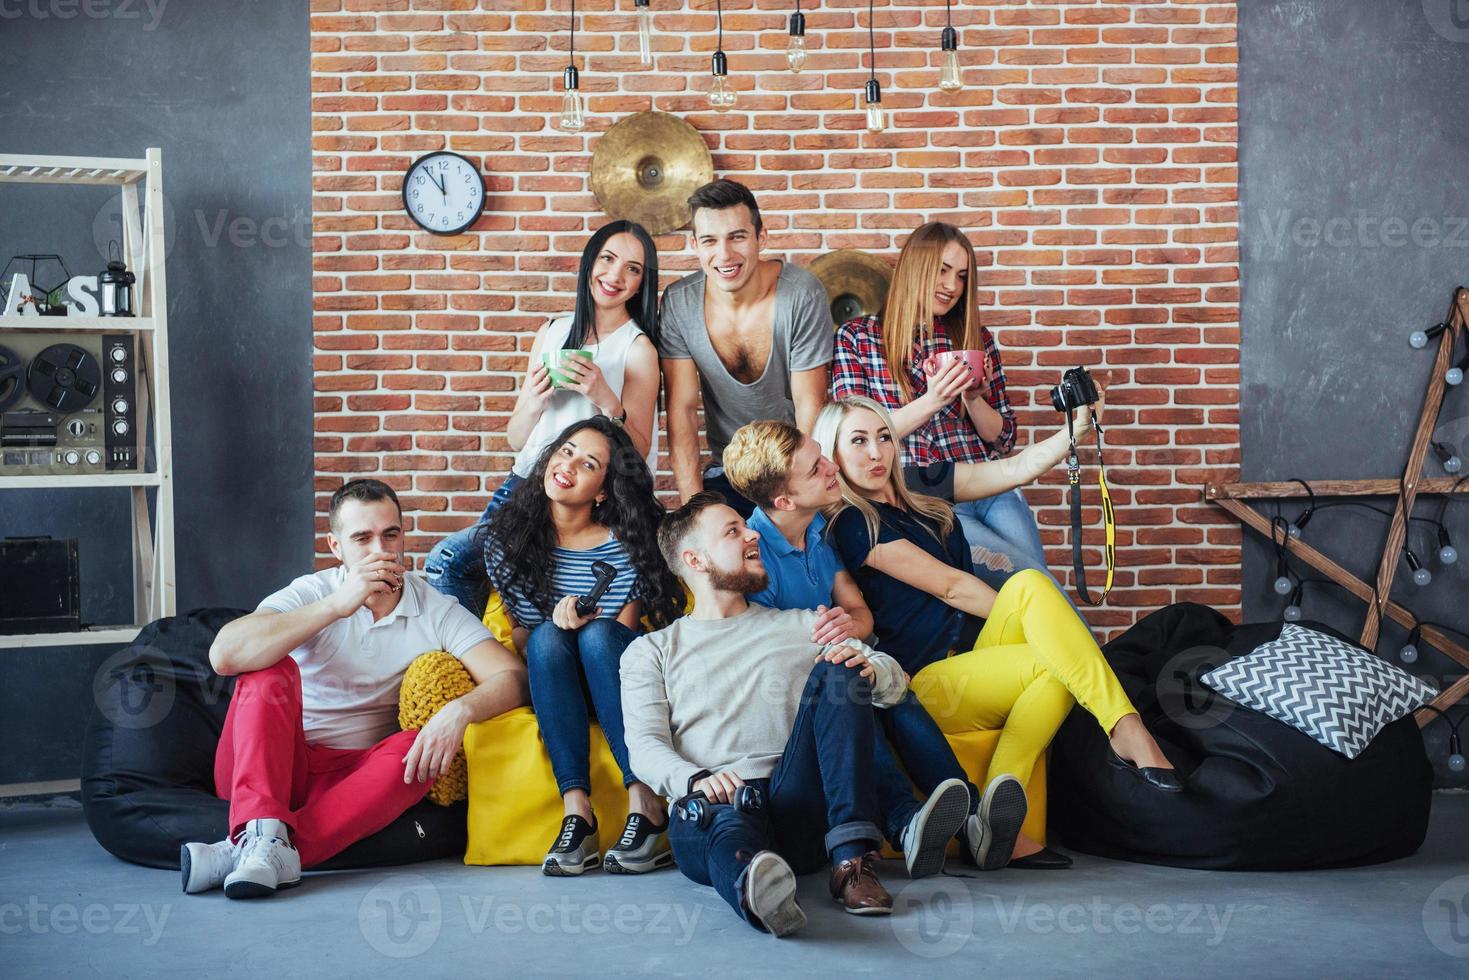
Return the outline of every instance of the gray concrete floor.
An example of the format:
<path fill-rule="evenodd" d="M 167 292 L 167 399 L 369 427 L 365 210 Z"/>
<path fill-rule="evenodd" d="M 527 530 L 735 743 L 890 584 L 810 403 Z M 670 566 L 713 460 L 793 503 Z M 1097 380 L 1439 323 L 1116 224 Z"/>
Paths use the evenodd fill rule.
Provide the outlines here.
<path fill-rule="evenodd" d="M 784 976 L 981 974 L 986 977 L 1227 977 L 1465 976 L 1469 971 L 1469 795 L 1437 797 L 1429 839 L 1418 855 L 1392 864 L 1354 870 L 1284 874 L 1198 872 L 1155 868 L 1078 856 L 1075 870 L 1051 873 L 1013 871 L 907 882 L 895 864 L 884 875 L 900 909 L 888 920 L 844 916 L 827 898 L 821 876 L 802 878 L 800 898 L 812 921 L 799 937 L 778 941 L 744 926 L 714 895 L 671 870 L 642 878 L 619 878 L 596 872 L 572 881 L 545 878 L 534 868 L 471 868 L 449 861 L 392 870 L 308 876 L 299 890 L 261 902 L 231 902 L 220 894 L 182 896 L 177 873 L 137 868 L 114 859 L 94 843 L 73 800 L 0 808 L 0 976 L 308 976 L 621 975 Z"/>

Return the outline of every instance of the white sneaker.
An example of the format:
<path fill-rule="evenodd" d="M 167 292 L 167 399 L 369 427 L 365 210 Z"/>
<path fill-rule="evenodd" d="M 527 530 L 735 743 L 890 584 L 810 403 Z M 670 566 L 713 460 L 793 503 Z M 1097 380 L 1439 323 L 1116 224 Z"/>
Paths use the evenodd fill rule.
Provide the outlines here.
<path fill-rule="evenodd" d="M 229 874 L 234 868 L 239 848 L 230 839 L 214 843 L 190 842 L 181 846 L 180 862 L 183 892 L 187 894 L 196 894 L 221 887 Z"/>
<path fill-rule="evenodd" d="M 289 832 L 285 824 L 279 820 L 261 819 L 247 822 L 234 868 L 224 879 L 225 895 L 233 900 L 269 896 L 278 890 L 299 885 L 301 880 L 300 855 L 289 840 Z"/>
<path fill-rule="evenodd" d="M 934 875 L 943 869 L 948 843 L 961 828 L 968 814 L 970 798 L 968 788 L 962 780 L 953 777 L 939 784 L 902 831 L 900 842 L 909 878 L 919 878 Z"/>

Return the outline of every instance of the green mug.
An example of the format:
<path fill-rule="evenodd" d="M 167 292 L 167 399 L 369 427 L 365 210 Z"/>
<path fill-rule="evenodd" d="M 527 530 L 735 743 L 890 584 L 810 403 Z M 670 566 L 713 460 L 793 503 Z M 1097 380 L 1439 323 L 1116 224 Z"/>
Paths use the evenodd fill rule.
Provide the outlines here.
<path fill-rule="evenodd" d="M 571 356 L 579 356 L 591 360 L 594 356 L 592 351 L 584 349 L 561 349 L 554 351 L 543 351 L 541 357 L 543 364 L 546 368 L 553 387 L 558 388 L 573 383 L 573 378 L 557 369 L 558 365 Z"/>

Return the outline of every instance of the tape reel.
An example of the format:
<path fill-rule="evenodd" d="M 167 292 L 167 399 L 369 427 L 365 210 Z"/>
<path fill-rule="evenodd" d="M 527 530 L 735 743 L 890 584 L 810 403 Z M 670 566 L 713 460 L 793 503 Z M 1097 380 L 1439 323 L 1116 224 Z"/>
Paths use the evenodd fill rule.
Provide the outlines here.
<path fill-rule="evenodd" d="M 7 410 L 18 402 L 26 389 L 26 365 L 22 357 L 10 348 L 0 345 L 0 411 Z"/>
<path fill-rule="evenodd" d="M 55 410 L 68 413 L 80 411 L 88 406 L 101 390 L 101 369 L 96 358 L 85 350 L 73 344 L 62 343 L 47 347 L 31 361 L 27 374 L 27 385 L 33 397 Z"/>

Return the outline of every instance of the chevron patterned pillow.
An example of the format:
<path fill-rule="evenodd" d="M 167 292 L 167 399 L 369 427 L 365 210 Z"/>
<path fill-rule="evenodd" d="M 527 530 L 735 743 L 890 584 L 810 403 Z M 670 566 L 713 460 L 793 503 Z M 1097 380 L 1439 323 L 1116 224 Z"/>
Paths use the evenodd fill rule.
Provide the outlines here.
<path fill-rule="evenodd" d="M 1432 700 L 1439 693 L 1430 685 L 1354 645 L 1289 622 L 1282 627 L 1279 637 L 1201 676 L 1205 685 L 1233 700 L 1282 721 L 1351 760 L 1361 753 L 1382 728 Z"/>

